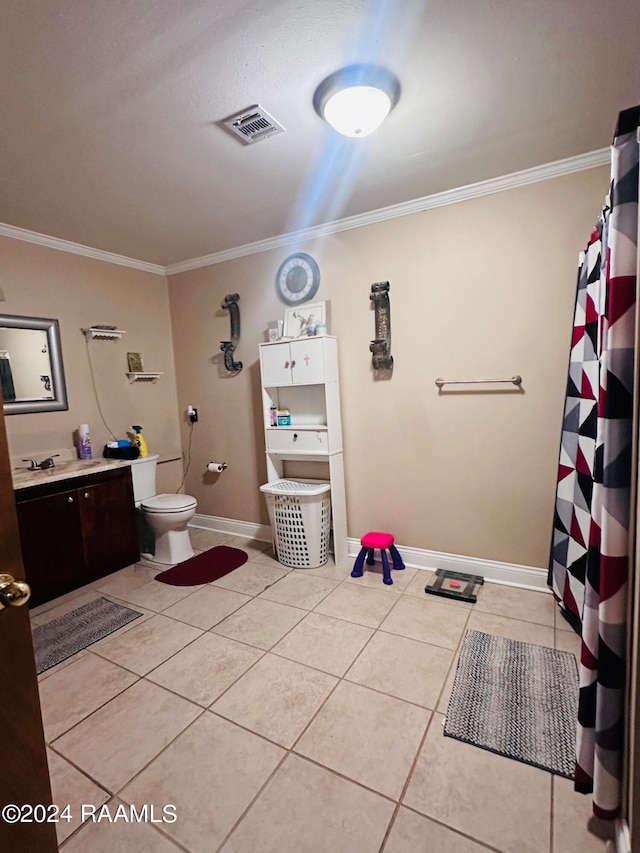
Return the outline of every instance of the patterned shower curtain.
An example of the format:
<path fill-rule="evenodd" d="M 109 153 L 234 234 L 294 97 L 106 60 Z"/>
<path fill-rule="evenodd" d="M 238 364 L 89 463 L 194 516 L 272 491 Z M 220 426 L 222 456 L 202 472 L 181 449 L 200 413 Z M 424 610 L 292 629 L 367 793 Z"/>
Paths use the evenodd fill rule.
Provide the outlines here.
<path fill-rule="evenodd" d="M 623 766 L 627 593 L 631 561 L 629 531 L 632 496 L 632 445 L 638 402 L 634 398 L 635 309 L 637 260 L 639 127 L 640 106 L 620 113 L 612 150 L 610 196 L 591 237 L 580 267 L 560 455 L 549 582 L 564 616 L 582 636 L 576 756 L 575 789 L 593 795 L 594 813 L 608 819 L 620 813 Z"/>

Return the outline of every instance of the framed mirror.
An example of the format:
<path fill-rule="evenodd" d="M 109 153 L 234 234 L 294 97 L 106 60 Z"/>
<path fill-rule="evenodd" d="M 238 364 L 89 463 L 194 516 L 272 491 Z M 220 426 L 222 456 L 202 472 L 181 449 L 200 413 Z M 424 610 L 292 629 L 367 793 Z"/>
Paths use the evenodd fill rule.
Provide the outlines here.
<path fill-rule="evenodd" d="M 53 319 L 6 315 L 0 315 L 0 385 L 4 402 L 4 415 L 68 410 L 68 406 L 58 322 Z"/>

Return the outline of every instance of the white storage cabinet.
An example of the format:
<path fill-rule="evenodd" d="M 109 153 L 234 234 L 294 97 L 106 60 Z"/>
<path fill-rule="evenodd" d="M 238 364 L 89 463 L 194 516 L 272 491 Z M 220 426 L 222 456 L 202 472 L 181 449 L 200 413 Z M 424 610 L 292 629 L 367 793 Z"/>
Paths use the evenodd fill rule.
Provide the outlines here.
<path fill-rule="evenodd" d="M 265 343 L 260 345 L 260 359 L 262 390 L 262 401 L 268 482 L 283 479 L 285 460 L 325 461 L 329 463 L 329 476 L 331 487 L 331 510 L 334 541 L 334 555 L 337 562 L 347 558 L 347 528 L 337 350 L 337 339 L 331 335 Z M 271 408 L 290 410 L 292 425 L 272 427 L 271 422 Z"/>

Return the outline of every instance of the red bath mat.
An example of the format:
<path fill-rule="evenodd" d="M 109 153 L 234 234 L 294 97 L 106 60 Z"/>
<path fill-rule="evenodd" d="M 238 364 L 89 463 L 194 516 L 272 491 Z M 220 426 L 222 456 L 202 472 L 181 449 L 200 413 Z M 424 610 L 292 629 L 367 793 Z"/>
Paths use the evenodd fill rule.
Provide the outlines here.
<path fill-rule="evenodd" d="M 155 580 L 171 585 L 182 586 L 187 586 L 203 584 L 219 579 L 245 563 L 248 559 L 248 554 L 240 549 L 224 546 L 216 546 L 156 575 Z"/>

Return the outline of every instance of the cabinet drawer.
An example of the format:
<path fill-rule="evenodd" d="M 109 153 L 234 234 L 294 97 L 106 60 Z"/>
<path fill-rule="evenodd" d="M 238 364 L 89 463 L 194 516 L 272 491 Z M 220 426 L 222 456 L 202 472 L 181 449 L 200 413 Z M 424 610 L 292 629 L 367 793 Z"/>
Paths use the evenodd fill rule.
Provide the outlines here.
<path fill-rule="evenodd" d="M 282 451 L 306 453 L 324 453 L 328 451 L 328 434 L 326 430 L 311 430 L 292 427 L 288 428 L 280 427 L 266 430 L 266 437 L 267 451 Z"/>

